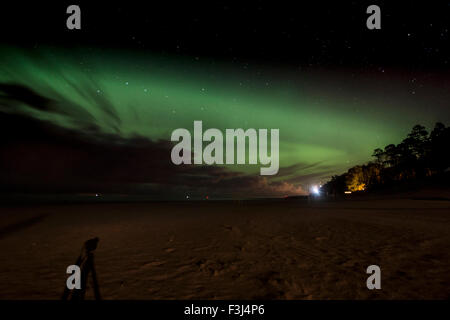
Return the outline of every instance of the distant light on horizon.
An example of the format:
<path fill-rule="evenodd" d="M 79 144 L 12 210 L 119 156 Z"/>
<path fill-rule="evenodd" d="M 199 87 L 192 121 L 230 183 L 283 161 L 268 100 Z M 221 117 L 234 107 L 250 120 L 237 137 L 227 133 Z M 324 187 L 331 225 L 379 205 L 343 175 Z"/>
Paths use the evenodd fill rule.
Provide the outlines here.
<path fill-rule="evenodd" d="M 317 186 L 313 186 L 311 189 L 312 193 L 317 195 L 321 192 L 319 192 L 319 187 Z"/>

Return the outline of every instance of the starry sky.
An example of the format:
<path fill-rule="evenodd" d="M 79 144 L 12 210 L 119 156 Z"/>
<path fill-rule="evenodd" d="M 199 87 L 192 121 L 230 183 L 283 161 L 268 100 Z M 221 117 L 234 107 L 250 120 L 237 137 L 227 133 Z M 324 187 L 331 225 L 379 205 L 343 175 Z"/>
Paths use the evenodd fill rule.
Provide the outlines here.
<path fill-rule="evenodd" d="M 271 7 L 258 3 L 235 6 L 216 4 L 199 4 L 176 8 L 162 5 L 153 7 L 82 5 L 82 29 L 69 31 L 65 27 L 65 3 L 55 6 L 46 5 L 44 22 L 30 12 L 11 6 L 0 27 L 13 24 L 15 32 L 5 32 L 0 49 L 0 118 L 3 141 L 0 172 L 2 179 L 0 191 L 4 193 L 44 193 L 142 195 L 155 199 L 203 198 L 206 194 L 213 198 L 274 197 L 307 194 L 312 185 L 324 183 L 333 175 L 370 160 L 373 149 L 401 141 L 414 124 L 420 123 L 430 128 L 438 121 L 448 124 L 450 117 L 450 87 L 448 37 L 449 4 L 443 3 L 429 9 L 413 8 L 406 14 L 399 8 L 382 4 L 382 30 L 368 30 L 365 26 L 365 3 L 348 2 L 344 5 L 331 4 L 297 8 L 286 6 Z M 264 177 L 259 176 L 260 165 L 176 166 L 170 162 L 170 133 L 177 128 L 193 129 L 193 120 L 202 120 L 204 128 L 276 128 L 280 130 L 280 170 L 276 176 Z"/>

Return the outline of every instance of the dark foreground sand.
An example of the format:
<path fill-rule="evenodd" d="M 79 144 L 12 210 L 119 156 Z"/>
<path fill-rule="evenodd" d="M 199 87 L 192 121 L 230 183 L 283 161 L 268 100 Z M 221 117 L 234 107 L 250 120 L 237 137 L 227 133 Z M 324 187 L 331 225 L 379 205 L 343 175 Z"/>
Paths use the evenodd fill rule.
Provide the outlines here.
<path fill-rule="evenodd" d="M 15 207 L 0 208 L 0 299 L 59 299 L 64 288 L 66 277 L 65 268 L 74 263 L 85 240 L 98 236 L 100 241 L 95 257 L 101 292 L 104 299 L 378 299 L 450 299 L 450 202 L 401 199 L 385 200 L 347 201 L 322 203 L 311 203 L 285 200 L 276 202 L 204 202 L 67 205 Z M 366 287 L 366 267 L 372 264 L 380 265 L 382 275 L 382 290 L 369 291 Z M 92 290 L 88 290 L 87 298 L 92 298 Z"/>

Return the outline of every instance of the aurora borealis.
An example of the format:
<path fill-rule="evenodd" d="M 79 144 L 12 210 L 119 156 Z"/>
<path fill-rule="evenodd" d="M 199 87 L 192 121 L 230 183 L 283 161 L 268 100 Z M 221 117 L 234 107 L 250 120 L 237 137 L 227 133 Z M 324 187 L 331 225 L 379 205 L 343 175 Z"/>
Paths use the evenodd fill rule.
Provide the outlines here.
<path fill-rule="evenodd" d="M 368 67 L 349 66 L 321 67 L 301 64 L 266 63 L 259 61 L 178 53 L 163 54 L 156 52 L 104 46 L 82 46 L 68 49 L 57 45 L 36 44 L 32 48 L 6 44 L 0 50 L 0 111 L 5 118 L 9 116 L 69 132 L 83 138 L 81 140 L 115 147 L 106 158 L 114 162 L 115 153 L 130 152 L 130 156 L 117 154 L 117 162 L 106 179 L 104 173 L 97 177 L 94 174 L 70 184 L 74 167 L 101 167 L 100 161 L 109 161 L 93 155 L 93 159 L 81 157 L 79 163 L 72 159 L 70 168 L 61 167 L 59 172 L 55 165 L 21 162 L 14 157 L 47 154 L 46 159 L 68 159 L 58 153 L 58 147 L 39 148 L 16 151 L 24 143 L 24 147 L 32 144 L 27 139 L 8 143 L 15 150 L 5 166 L 17 170 L 17 176 L 7 174 L 16 193 L 26 184 L 27 190 L 36 191 L 42 183 L 48 191 L 161 194 L 165 190 L 176 198 L 187 194 L 201 195 L 207 190 L 218 197 L 282 196 L 308 193 L 309 186 L 325 182 L 331 175 L 341 173 L 354 165 L 370 160 L 373 149 L 398 142 L 417 122 L 431 127 L 436 121 L 447 122 L 450 119 L 448 101 L 450 101 L 449 79 L 446 73 L 399 67 L 388 64 Z M 170 149 L 161 152 L 157 159 L 164 163 L 164 176 L 159 177 L 159 164 L 137 159 L 143 152 L 140 143 L 154 146 L 168 141 L 174 128 L 191 128 L 195 120 L 202 120 L 206 128 L 275 128 L 280 130 L 280 170 L 276 176 L 263 178 L 258 175 L 259 165 L 224 165 L 223 167 L 170 168 Z M 24 177 L 29 174 L 25 168 L 33 168 L 38 171 L 52 169 L 55 177 L 30 182 Z M 125 188 L 115 186 L 128 176 Z M 21 130 L 17 127 L 11 128 L 15 134 Z M 140 178 L 139 170 L 146 166 Z M 115 188 L 105 188 L 105 183 Z M 9 134 L 4 127 L 2 134 Z M 143 159 L 153 156 L 147 153 Z"/>

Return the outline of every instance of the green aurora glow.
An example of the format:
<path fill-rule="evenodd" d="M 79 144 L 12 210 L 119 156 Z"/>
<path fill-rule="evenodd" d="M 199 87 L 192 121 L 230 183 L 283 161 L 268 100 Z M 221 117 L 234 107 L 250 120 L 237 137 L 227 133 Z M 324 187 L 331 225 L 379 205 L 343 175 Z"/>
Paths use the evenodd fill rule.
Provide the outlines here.
<path fill-rule="evenodd" d="M 256 65 L 243 66 L 224 61 L 191 57 L 159 57 L 123 51 L 93 50 L 67 50 L 47 48 L 26 51 L 13 48 L 1 48 L 0 82 L 25 84 L 41 95 L 57 100 L 60 96 L 84 107 L 94 117 L 104 132 L 117 133 L 124 137 L 139 135 L 155 140 L 169 140 L 172 131 L 180 127 L 192 129 L 194 120 L 202 120 L 205 128 L 280 128 L 280 175 L 268 178 L 272 181 L 287 181 L 305 187 L 309 184 L 322 182 L 333 174 L 341 173 L 353 165 L 369 161 L 374 148 L 399 142 L 415 123 L 430 126 L 442 116 L 424 105 L 440 107 L 441 99 L 434 101 L 429 97 L 442 96 L 440 89 L 425 85 L 422 91 L 412 96 L 406 80 L 398 76 L 379 74 L 354 74 L 350 71 L 306 71 Z M 111 103 L 119 121 L 97 106 L 70 83 L 86 86 Z M 33 113 L 34 117 L 50 120 L 66 127 L 78 127 L 69 117 L 32 110 L 23 105 L 23 112 Z M 258 175 L 260 165 L 233 166 L 229 169 Z"/>

